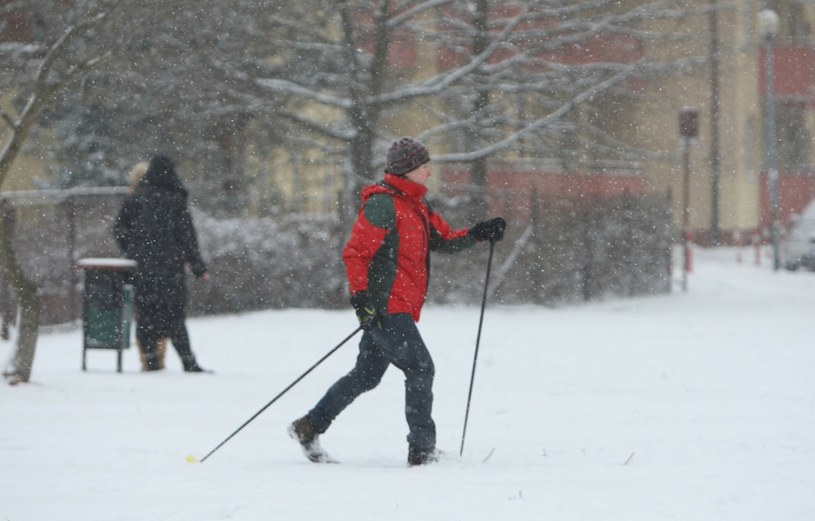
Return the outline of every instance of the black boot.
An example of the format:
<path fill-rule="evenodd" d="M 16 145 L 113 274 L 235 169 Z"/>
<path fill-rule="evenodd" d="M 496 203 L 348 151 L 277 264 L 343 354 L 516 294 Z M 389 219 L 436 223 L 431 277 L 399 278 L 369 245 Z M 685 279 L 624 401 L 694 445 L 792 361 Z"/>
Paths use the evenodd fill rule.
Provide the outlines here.
<path fill-rule="evenodd" d="M 413 445 L 409 445 L 408 460 L 409 466 L 427 465 L 438 461 L 441 454 L 435 447 L 423 448 Z"/>
<path fill-rule="evenodd" d="M 182 359 L 183 367 L 185 372 L 198 373 L 212 373 L 213 371 L 205 369 L 199 366 L 195 358 L 190 359 Z"/>
<path fill-rule="evenodd" d="M 157 353 L 153 352 L 145 352 L 144 361 L 144 371 L 158 371 L 163 369 L 159 359 Z"/>

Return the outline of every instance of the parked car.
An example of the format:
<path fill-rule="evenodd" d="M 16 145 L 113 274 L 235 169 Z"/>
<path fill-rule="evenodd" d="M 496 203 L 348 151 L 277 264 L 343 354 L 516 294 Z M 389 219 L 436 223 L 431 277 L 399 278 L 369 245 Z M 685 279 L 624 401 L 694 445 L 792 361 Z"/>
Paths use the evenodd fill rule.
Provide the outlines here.
<path fill-rule="evenodd" d="M 814 199 L 792 223 L 789 230 L 785 246 L 785 267 L 789 270 L 796 270 L 803 268 L 811 270 L 815 270 L 815 201 Z"/>

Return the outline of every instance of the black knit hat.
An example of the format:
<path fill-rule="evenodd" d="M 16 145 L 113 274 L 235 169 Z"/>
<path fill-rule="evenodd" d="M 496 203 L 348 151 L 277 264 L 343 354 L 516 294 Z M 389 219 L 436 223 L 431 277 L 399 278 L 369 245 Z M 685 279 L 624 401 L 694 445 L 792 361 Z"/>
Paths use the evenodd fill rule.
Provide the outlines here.
<path fill-rule="evenodd" d="M 427 148 L 421 143 L 409 137 L 404 137 L 390 144 L 387 154 L 387 164 L 385 170 L 386 173 L 402 176 L 429 162 L 430 158 Z"/>

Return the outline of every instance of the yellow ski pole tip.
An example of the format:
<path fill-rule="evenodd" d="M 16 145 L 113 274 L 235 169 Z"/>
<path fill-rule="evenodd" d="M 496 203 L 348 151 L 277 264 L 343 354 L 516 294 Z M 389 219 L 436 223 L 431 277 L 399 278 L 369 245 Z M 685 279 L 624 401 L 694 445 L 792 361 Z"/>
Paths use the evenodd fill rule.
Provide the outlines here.
<path fill-rule="evenodd" d="M 185 459 L 187 463 L 198 463 L 199 461 L 196 457 L 190 454 L 188 454 Z"/>

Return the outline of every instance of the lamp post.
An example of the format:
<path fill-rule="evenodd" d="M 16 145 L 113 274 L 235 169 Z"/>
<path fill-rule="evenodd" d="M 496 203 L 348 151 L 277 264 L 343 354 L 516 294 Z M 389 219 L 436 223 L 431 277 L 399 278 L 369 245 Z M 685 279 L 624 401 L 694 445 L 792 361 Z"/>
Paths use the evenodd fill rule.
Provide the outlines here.
<path fill-rule="evenodd" d="M 774 78 L 774 39 L 778 33 L 780 23 L 778 14 L 771 9 L 763 9 L 758 13 L 757 26 L 758 30 L 762 37 L 765 50 L 765 81 L 766 85 L 764 126 L 765 142 L 765 163 L 767 170 L 767 178 L 771 219 L 771 227 L 770 232 L 773 251 L 773 271 L 780 270 L 779 238 L 780 234 L 779 211 L 776 128 L 775 113 Z"/>
<path fill-rule="evenodd" d="M 719 6 L 717 0 L 709 0 L 710 10 L 709 18 L 710 34 L 710 147 L 711 155 L 710 159 L 711 173 L 711 225 L 710 232 L 712 245 L 719 246 L 721 237 L 720 222 L 720 193 L 721 159 L 719 134 L 720 114 L 720 44 L 718 21 Z"/>
<path fill-rule="evenodd" d="M 690 233 L 689 223 L 690 219 L 690 145 L 698 136 L 698 109 L 686 107 L 680 110 L 679 117 L 679 133 L 682 140 L 683 190 L 682 236 L 683 240 L 683 265 L 682 290 L 687 292 L 688 284 L 688 274 L 691 268 Z"/>

